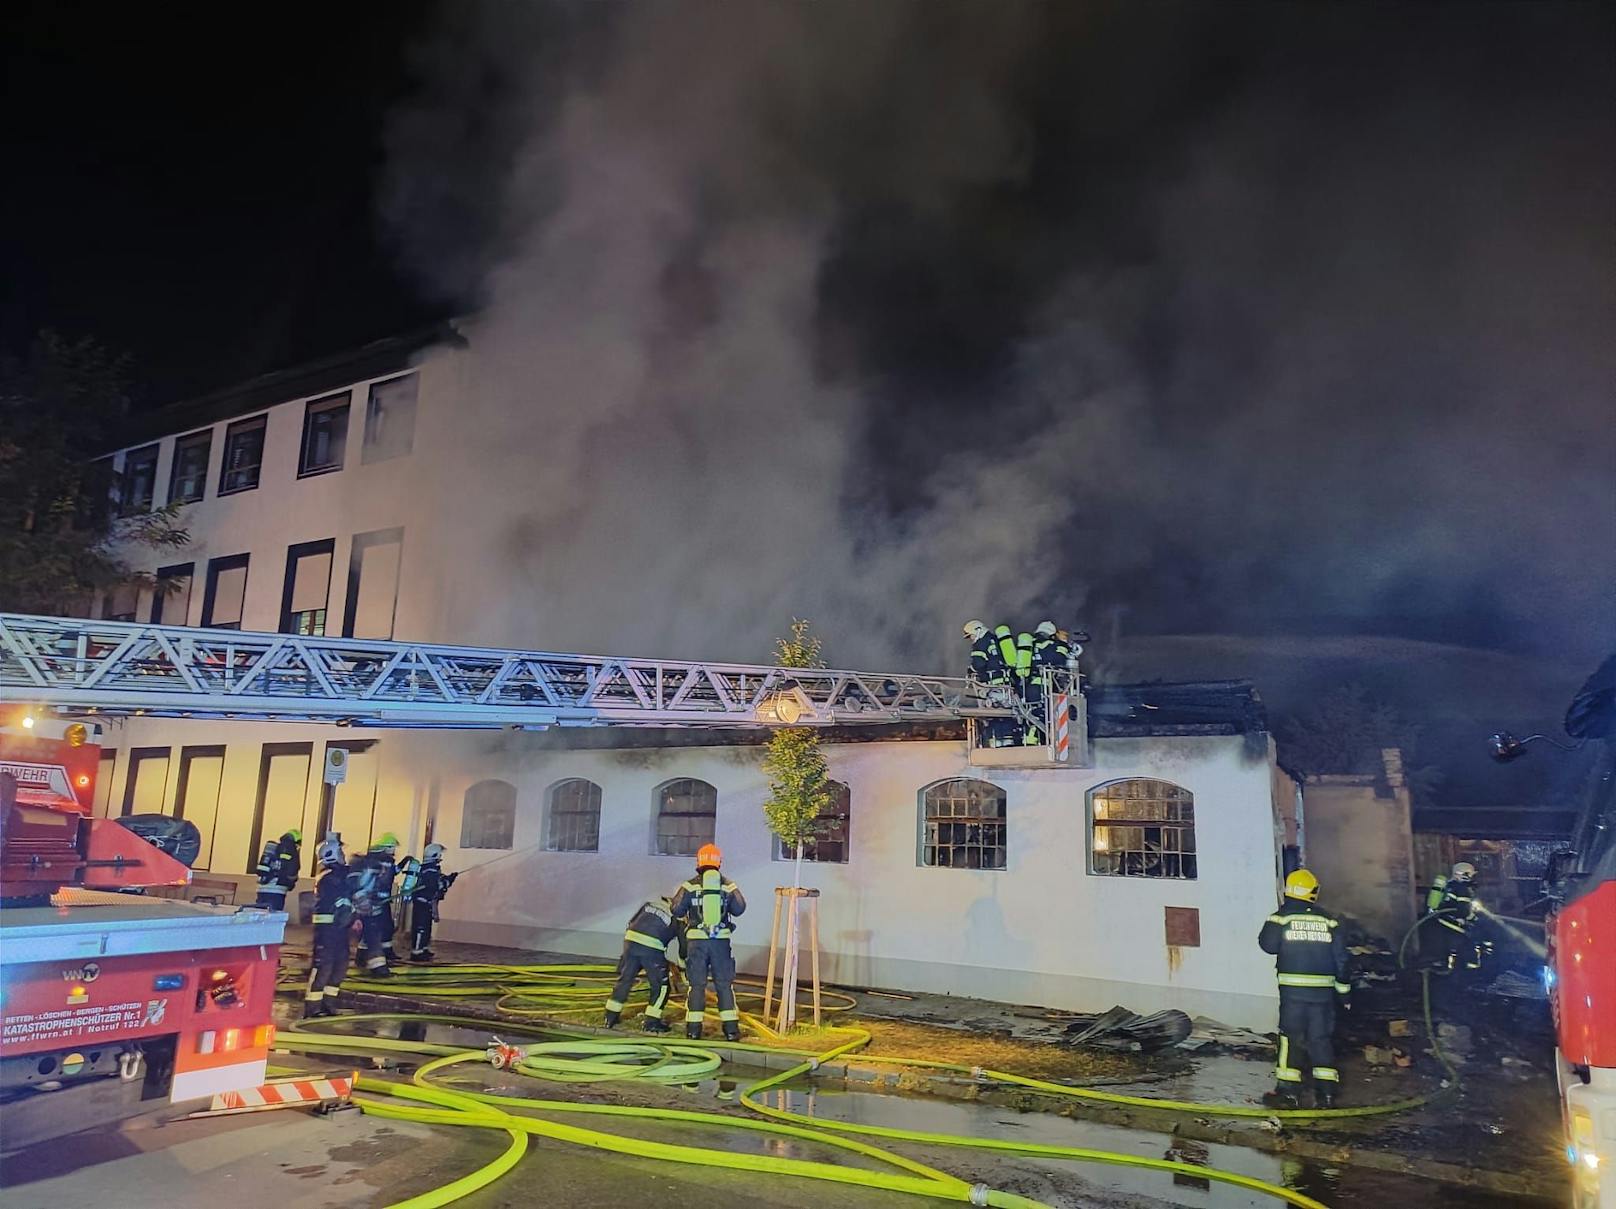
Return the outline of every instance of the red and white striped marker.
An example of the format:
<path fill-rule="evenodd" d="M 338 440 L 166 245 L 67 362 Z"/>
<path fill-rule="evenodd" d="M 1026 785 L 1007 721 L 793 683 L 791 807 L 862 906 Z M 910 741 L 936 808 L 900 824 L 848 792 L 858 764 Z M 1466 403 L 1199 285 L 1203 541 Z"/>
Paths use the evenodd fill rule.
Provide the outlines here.
<path fill-rule="evenodd" d="M 277 1080 L 254 1088 L 215 1094 L 211 1106 L 211 1112 L 236 1112 L 347 1101 L 352 1095 L 353 1077 L 334 1078 Z"/>
<path fill-rule="evenodd" d="M 1068 693 L 1058 693 L 1054 699 L 1055 727 L 1055 758 L 1057 762 L 1068 762 L 1070 753 L 1069 744 L 1069 725 L 1070 721 L 1069 698 Z"/>

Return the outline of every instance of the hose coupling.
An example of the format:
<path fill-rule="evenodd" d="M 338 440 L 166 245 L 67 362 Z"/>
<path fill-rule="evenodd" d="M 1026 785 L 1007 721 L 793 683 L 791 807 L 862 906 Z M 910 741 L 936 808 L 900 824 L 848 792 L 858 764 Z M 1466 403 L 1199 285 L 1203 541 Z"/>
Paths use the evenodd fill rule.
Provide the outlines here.
<path fill-rule="evenodd" d="M 978 1183 L 971 1186 L 969 1194 L 969 1203 L 974 1206 L 988 1206 L 990 1190 L 986 1184 Z"/>
<path fill-rule="evenodd" d="M 807 1060 L 808 1069 L 810 1073 L 817 1072 L 820 1068 L 820 1060 L 816 1057 L 812 1057 Z"/>

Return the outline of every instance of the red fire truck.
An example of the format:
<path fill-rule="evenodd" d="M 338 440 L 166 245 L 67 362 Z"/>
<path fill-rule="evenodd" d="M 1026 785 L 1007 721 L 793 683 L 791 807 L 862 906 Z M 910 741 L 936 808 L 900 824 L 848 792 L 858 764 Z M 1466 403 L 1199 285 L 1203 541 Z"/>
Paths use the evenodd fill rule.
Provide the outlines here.
<path fill-rule="evenodd" d="M 1557 1031 L 1557 1065 L 1568 1161 L 1572 1162 L 1575 1209 L 1616 1209 L 1616 656 L 1611 657 L 1591 676 L 1573 700 L 1564 725 L 1568 734 L 1593 752 L 1584 799 L 1570 849 L 1554 854 L 1546 881 L 1553 906 L 1545 923 L 1549 954 L 1545 975 Z M 1517 757 L 1528 741 L 1503 734 L 1493 737 L 1494 754 L 1503 761 Z"/>
<path fill-rule="evenodd" d="M 189 885 L 190 869 L 113 819 L 92 818 L 99 753 L 86 728 L 27 715 L 0 725 L 0 1098 L 11 1099 L 112 1078 L 142 1083 L 138 1099 L 183 1101 L 261 1084 L 274 1031 L 271 1015 L 278 958 L 286 917 L 281 913 L 210 906 L 131 890 Z"/>

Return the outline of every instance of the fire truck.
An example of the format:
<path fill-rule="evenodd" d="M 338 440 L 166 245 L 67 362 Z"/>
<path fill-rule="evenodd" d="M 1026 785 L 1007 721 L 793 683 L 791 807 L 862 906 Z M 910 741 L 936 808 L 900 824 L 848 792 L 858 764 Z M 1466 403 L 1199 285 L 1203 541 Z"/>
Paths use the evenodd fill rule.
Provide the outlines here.
<path fill-rule="evenodd" d="M 137 1087 L 120 1101 L 131 1111 L 261 1085 L 275 1030 L 270 1018 L 285 914 L 216 907 L 163 896 L 160 888 L 189 886 L 190 869 L 114 819 L 92 817 L 100 750 L 88 726 L 25 713 L 0 719 L 0 1099 L 11 1103 L 46 1092 L 62 1093 L 115 1079 Z"/>
<path fill-rule="evenodd" d="M 1616 1209 L 1616 656 L 1612 656 L 1584 684 L 1569 708 L 1564 728 L 1578 746 L 1588 745 L 1594 753 L 1571 847 L 1552 856 L 1545 885 L 1552 905 L 1545 924 L 1549 955 L 1545 973 L 1557 1034 L 1557 1069 L 1568 1161 L 1572 1164 L 1575 1209 Z M 1501 760 L 1515 759 L 1536 736 L 1520 739 L 1504 733 L 1493 737 L 1493 754 Z"/>

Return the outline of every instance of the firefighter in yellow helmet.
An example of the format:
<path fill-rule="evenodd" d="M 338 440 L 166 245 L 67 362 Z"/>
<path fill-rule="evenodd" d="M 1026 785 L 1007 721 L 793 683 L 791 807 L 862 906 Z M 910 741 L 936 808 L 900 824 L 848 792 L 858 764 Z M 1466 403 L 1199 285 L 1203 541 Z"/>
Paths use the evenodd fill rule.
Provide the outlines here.
<path fill-rule="evenodd" d="M 685 923 L 688 946 L 687 971 L 689 986 L 686 1017 L 687 1038 L 698 1039 L 702 1036 L 708 976 L 712 979 L 719 1006 L 719 1017 L 725 1038 L 734 1042 L 740 1038 L 739 1018 L 733 991 L 735 964 L 730 942 L 734 918 L 744 913 L 747 904 L 738 886 L 721 875 L 722 854 L 717 845 L 703 844 L 696 856 L 696 877 L 681 884 L 671 903 L 670 915 Z"/>
<path fill-rule="evenodd" d="M 1319 882 L 1307 869 L 1296 869 L 1284 879 L 1284 900 L 1262 927 L 1257 943 L 1264 952 L 1275 956 L 1280 999 L 1279 1042 L 1275 1090 L 1262 1098 L 1270 1107 L 1297 1107 L 1304 1076 L 1303 1058 L 1310 1064 L 1316 1107 L 1329 1109 L 1336 1105 L 1340 1075 L 1334 1064 L 1333 1033 L 1337 1006 L 1350 1007 L 1346 948 L 1338 920 L 1318 906 Z"/>

